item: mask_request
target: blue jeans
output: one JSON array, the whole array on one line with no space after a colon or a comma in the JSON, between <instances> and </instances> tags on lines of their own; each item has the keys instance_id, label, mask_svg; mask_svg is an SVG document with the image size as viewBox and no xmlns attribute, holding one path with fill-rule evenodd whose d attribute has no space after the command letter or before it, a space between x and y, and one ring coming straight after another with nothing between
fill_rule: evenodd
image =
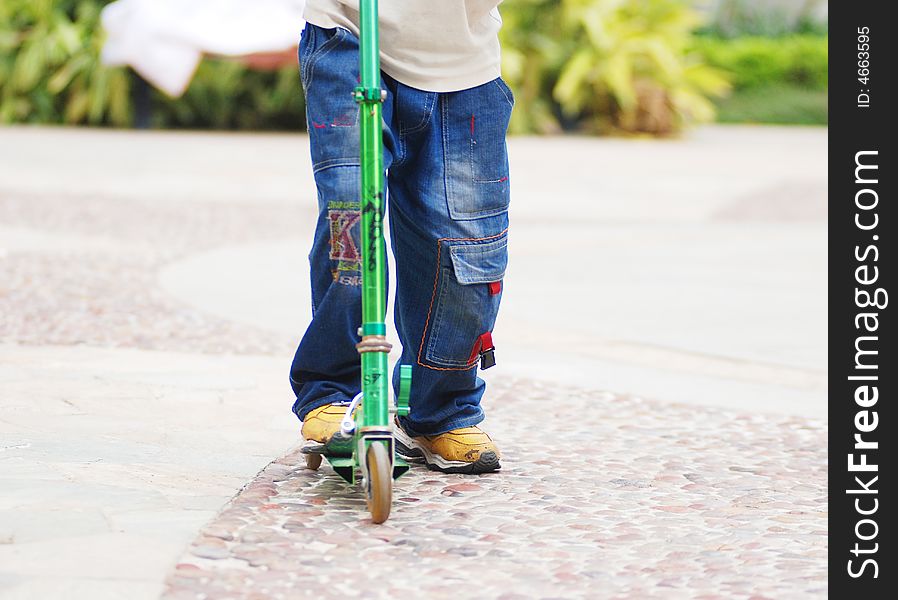
<instances>
[{"instance_id":1,"label":"blue jeans","mask_svg":"<svg viewBox=\"0 0 898 600\"><path fill-rule=\"evenodd\" d=\"M409 416L401 422L410 435L432 435L482 422L480 403L486 383L476 375L482 353L490 348L507 260L509 176L505 137L513 103L512 92L500 78L467 90L446 93L428 92L411 88L382 73L385 166L392 250L397 264L394 320L402 348L401 363L413 365ZM292 411L301 419L313 408L350 399L360 390L360 359L355 347L361 322L359 109L350 93L359 84L358 39L344 28L325 29L307 23L299 47L301 81L305 92L313 169L318 195L319 214L310 256L312 320L298 347L289 374L296 398ZM393 388L398 390L399 366L393 371Z\"/></svg>"}]
</instances>

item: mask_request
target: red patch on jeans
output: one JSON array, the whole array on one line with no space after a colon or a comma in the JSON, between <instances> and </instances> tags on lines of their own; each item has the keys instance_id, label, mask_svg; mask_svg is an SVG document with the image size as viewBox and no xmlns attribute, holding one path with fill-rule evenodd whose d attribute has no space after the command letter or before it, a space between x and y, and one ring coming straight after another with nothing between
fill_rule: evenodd
<instances>
[{"instance_id":1,"label":"red patch on jeans","mask_svg":"<svg viewBox=\"0 0 898 600\"><path fill-rule=\"evenodd\" d=\"M490 295L498 295L502 290L502 283L500 279L500 281L492 282L488 283Z\"/></svg>"},{"instance_id":2,"label":"red patch on jeans","mask_svg":"<svg viewBox=\"0 0 898 600\"><path fill-rule=\"evenodd\" d=\"M331 124L331 127L351 127L355 125L356 119L356 115L353 113L348 113L341 115L334 118Z\"/></svg>"},{"instance_id":3,"label":"red patch on jeans","mask_svg":"<svg viewBox=\"0 0 898 600\"><path fill-rule=\"evenodd\" d=\"M468 360L469 363L474 362L480 353L494 348L493 341L492 342L491 332L486 332L477 337Z\"/></svg>"}]
</instances>

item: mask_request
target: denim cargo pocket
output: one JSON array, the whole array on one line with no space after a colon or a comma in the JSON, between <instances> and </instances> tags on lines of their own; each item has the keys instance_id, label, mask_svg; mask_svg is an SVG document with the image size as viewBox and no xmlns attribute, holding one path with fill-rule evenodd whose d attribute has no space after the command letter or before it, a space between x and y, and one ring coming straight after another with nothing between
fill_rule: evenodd
<instances>
[{"instance_id":1,"label":"denim cargo pocket","mask_svg":"<svg viewBox=\"0 0 898 600\"><path fill-rule=\"evenodd\" d=\"M478 358L472 351L479 336L493 330L502 293L492 293L489 284L503 280L507 263L507 233L503 232L497 236L479 239L441 241L441 259L434 294L431 319L422 342L423 353L419 353L419 363L432 368L454 370L464 370L474 367Z\"/></svg>"},{"instance_id":2,"label":"denim cargo pocket","mask_svg":"<svg viewBox=\"0 0 898 600\"><path fill-rule=\"evenodd\" d=\"M506 135L513 105L513 100L506 86L497 79L473 88L445 95L443 104L445 135L447 141L446 162L446 183L448 210L451 217L456 220L471 220L497 215L508 210L510 200L509 169L506 142Z\"/></svg>"}]
</instances>

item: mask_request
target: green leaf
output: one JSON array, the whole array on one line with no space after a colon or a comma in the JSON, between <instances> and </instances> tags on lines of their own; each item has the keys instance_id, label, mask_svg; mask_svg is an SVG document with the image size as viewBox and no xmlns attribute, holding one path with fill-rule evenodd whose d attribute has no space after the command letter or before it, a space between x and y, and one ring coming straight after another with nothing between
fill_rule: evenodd
<instances>
[{"instance_id":1,"label":"green leaf","mask_svg":"<svg viewBox=\"0 0 898 600\"><path fill-rule=\"evenodd\" d=\"M79 56L66 63L49 78L46 85L47 89L53 94L57 94L61 92L70 84L74 77L80 74L85 68L89 67L89 58L86 56Z\"/></svg>"},{"instance_id":2,"label":"green leaf","mask_svg":"<svg viewBox=\"0 0 898 600\"><path fill-rule=\"evenodd\" d=\"M554 88L554 97L560 102L566 111L573 112L582 108L582 90L590 85L589 76L594 64L594 53L589 49L582 49L571 58L562 71Z\"/></svg>"},{"instance_id":3,"label":"green leaf","mask_svg":"<svg viewBox=\"0 0 898 600\"><path fill-rule=\"evenodd\" d=\"M98 123L102 119L108 99L109 77L108 69L101 68L93 73L90 89L88 95L89 100L88 107L88 121L92 123Z\"/></svg>"},{"instance_id":4,"label":"green leaf","mask_svg":"<svg viewBox=\"0 0 898 600\"><path fill-rule=\"evenodd\" d=\"M69 96L65 109L64 118L65 122L71 124L82 122L87 114L89 106L90 100L88 91L80 88L72 91Z\"/></svg>"},{"instance_id":5,"label":"green leaf","mask_svg":"<svg viewBox=\"0 0 898 600\"><path fill-rule=\"evenodd\" d=\"M636 94L633 76L633 65L628 56L623 54L615 54L609 59L604 72L604 78L609 90L624 112L633 110L636 105Z\"/></svg>"},{"instance_id":6,"label":"green leaf","mask_svg":"<svg viewBox=\"0 0 898 600\"><path fill-rule=\"evenodd\" d=\"M41 45L32 41L18 54L13 71L10 82L14 89L21 91L30 91L40 80L45 67L45 56Z\"/></svg>"}]
</instances>

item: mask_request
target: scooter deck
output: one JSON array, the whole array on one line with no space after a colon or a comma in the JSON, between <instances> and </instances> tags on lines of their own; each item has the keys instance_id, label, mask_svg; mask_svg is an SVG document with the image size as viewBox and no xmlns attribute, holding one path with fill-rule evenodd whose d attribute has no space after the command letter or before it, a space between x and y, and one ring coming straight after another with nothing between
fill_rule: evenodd
<instances>
[{"instance_id":1,"label":"scooter deck","mask_svg":"<svg viewBox=\"0 0 898 600\"><path fill-rule=\"evenodd\" d=\"M353 446L354 440L353 436L345 436L340 433L336 433L327 443L321 443L310 440L305 443L301 449L302 454L320 454L326 457L330 456L337 457L351 457L353 452Z\"/></svg>"},{"instance_id":2,"label":"scooter deck","mask_svg":"<svg viewBox=\"0 0 898 600\"><path fill-rule=\"evenodd\" d=\"M347 482L351 484L355 483L356 466L352 451L353 438L336 439L340 436L336 436L329 443L325 444L314 442L308 442L299 450L304 454L318 454L325 458L337 474ZM394 455L393 462L393 480L397 479L410 469L408 463L398 456Z\"/></svg>"}]
</instances>

